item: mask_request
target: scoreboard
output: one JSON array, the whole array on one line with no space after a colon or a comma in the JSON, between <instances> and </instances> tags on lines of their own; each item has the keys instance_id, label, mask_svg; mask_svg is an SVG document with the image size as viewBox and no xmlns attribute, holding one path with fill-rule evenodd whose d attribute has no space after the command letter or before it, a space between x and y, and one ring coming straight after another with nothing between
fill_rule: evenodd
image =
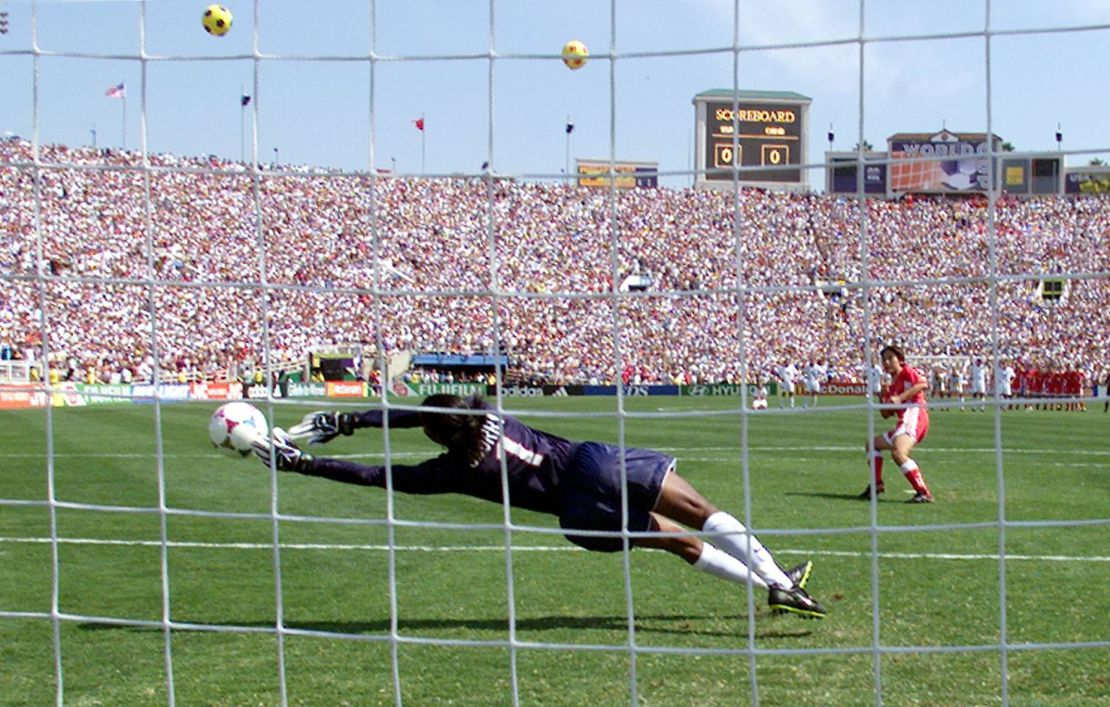
<instances>
[{"instance_id":1,"label":"scoreboard","mask_svg":"<svg viewBox=\"0 0 1110 707\"><path fill-rule=\"evenodd\" d=\"M705 188L728 188L733 182L735 172L742 185L782 189L805 189L807 185L806 173L801 167L806 161L808 109L812 99L797 93L777 91L749 91L714 90L701 93L694 97L697 143L695 148L697 176L696 185Z\"/></svg>"}]
</instances>

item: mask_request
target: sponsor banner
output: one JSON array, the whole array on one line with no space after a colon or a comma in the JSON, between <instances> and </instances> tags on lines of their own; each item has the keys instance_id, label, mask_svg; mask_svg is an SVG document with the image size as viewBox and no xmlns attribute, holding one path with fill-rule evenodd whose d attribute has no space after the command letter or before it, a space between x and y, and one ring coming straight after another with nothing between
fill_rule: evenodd
<instances>
[{"instance_id":1,"label":"sponsor banner","mask_svg":"<svg viewBox=\"0 0 1110 707\"><path fill-rule=\"evenodd\" d=\"M584 395L583 386L579 385L545 385L542 387L545 396L557 397L578 396Z\"/></svg>"},{"instance_id":2,"label":"sponsor banner","mask_svg":"<svg viewBox=\"0 0 1110 707\"><path fill-rule=\"evenodd\" d=\"M742 389L746 387L748 396L753 398L760 387L756 384L750 383L746 385L725 383L712 383L708 384L680 385L680 395L685 396L703 397L740 396ZM765 385L769 396L775 396L778 392L778 383L770 382Z\"/></svg>"},{"instance_id":3,"label":"sponsor banner","mask_svg":"<svg viewBox=\"0 0 1110 707\"><path fill-rule=\"evenodd\" d=\"M500 392L503 397L543 397L545 394L544 388L536 386L503 386ZM493 397L497 395L497 386L489 386L489 396Z\"/></svg>"},{"instance_id":4,"label":"sponsor banner","mask_svg":"<svg viewBox=\"0 0 1110 707\"><path fill-rule=\"evenodd\" d=\"M644 188L652 188L658 186L658 163L647 163L616 162L613 166L615 184L617 188L627 189L639 187ZM595 187L607 187L610 183L609 170L610 166L608 162L583 160L577 160L578 182L580 186Z\"/></svg>"},{"instance_id":5,"label":"sponsor banner","mask_svg":"<svg viewBox=\"0 0 1110 707\"><path fill-rule=\"evenodd\" d=\"M47 397L41 386L37 385L11 386L0 386L0 409L25 409L46 407Z\"/></svg>"},{"instance_id":6,"label":"sponsor banner","mask_svg":"<svg viewBox=\"0 0 1110 707\"><path fill-rule=\"evenodd\" d=\"M926 137L917 136L895 137L888 140L890 164L888 176L889 188L893 193L916 192L947 193L963 193L987 191L990 169L988 153L991 146L984 135L957 134L944 130L937 134ZM993 137L995 150L1000 151L1000 139ZM999 171L996 157L993 177L997 180Z\"/></svg>"},{"instance_id":7,"label":"sponsor banner","mask_svg":"<svg viewBox=\"0 0 1110 707\"><path fill-rule=\"evenodd\" d=\"M697 384L680 386L680 395L684 396L703 397L723 397L732 396L739 397L744 386L737 384L719 383L717 384ZM750 395L754 395L756 386L750 384L748 387Z\"/></svg>"},{"instance_id":8,"label":"sponsor banner","mask_svg":"<svg viewBox=\"0 0 1110 707\"><path fill-rule=\"evenodd\" d=\"M436 394L451 394L463 397L468 397L474 395L486 395L488 386L483 383L413 383L398 381L391 385L391 393L396 396L407 397L425 397Z\"/></svg>"},{"instance_id":9,"label":"sponsor banner","mask_svg":"<svg viewBox=\"0 0 1110 707\"><path fill-rule=\"evenodd\" d=\"M625 397L638 397L664 395L679 395L679 387L672 385L645 385L626 385L622 386L622 392ZM583 395L592 396L615 396L617 392L617 385L587 385L581 387Z\"/></svg>"},{"instance_id":10,"label":"sponsor banner","mask_svg":"<svg viewBox=\"0 0 1110 707\"><path fill-rule=\"evenodd\" d=\"M838 395L863 396L867 395L866 383L849 381L833 380L824 385L822 393L829 395Z\"/></svg>"},{"instance_id":11,"label":"sponsor banner","mask_svg":"<svg viewBox=\"0 0 1110 707\"><path fill-rule=\"evenodd\" d=\"M288 393L287 397L291 398L298 397L324 397L327 393L324 383L300 383L291 381L288 386Z\"/></svg>"},{"instance_id":12,"label":"sponsor banner","mask_svg":"<svg viewBox=\"0 0 1110 707\"><path fill-rule=\"evenodd\" d=\"M81 405L90 405L120 403L130 403L132 395L132 386L128 384L75 384L76 396L80 400L66 404Z\"/></svg>"},{"instance_id":13,"label":"sponsor banner","mask_svg":"<svg viewBox=\"0 0 1110 707\"><path fill-rule=\"evenodd\" d=\"M184 401L189 399L190 389L189 384L158 384L157 396L162 402ZM134 402L141 403L153 403L155 396L155 386L151 384L138 384L132 386L132 393Z\"/></svg>"},{"instance_id":14,"label":"sponsor banner","mask_svg":"<svg viewBox=\"0 0 1110 707\"><path fill-rule=\"evenodd\" d=\"M279 399L283 397L280 386L271 386L263 384L254 384L249 386L245 386L245 397L252 400L265 400L269 398ZM341 385L357 385L357 382L347 382L337 384Z\"/></svg>"},{"instance_id":15,"label":"sponsor banner","mask_svg":"<svg viewBox=\"0 0 1110 707\"><path fill-rule=\"evenodd\" d=\"M616 396L616 386L612 385L586 385L582 387L582 394L588 396Z\"/></svg>"},{"instance_id":16,"label":"sponsor banner","mask_svg":"<svg viewBox=\"0 0 1110 707\"><path fill-rule=\"evenodd\" d=\"M367 392L365 383L361 381L330 381L325 384L325 393L327 397L352 398L365 398ZM262 397L265 397L266 391L264 387Z\"/></svg>"},{"instance_id":17,"label":"sponsor banner","mask_svg":"<svg viewBox=\"0 0 1110 707\"><path fill-rule=\"evenodd\" d=\"M132 386L128 384L78 384L77 388L88 404L96 404L130 402L132 397Z\"/></svg>"},{"instance_id":18,"label":"sponsor banner","mask_svg":"<svg viewBox=\"0 0 1110 707\"><path fill-rule=\"evenodd\" d=\"M239 382L198 382L190 384L190 398L197 400L237 400L243 398L243 385Z\"/></svg>"},{"instance_id":19,"label":"sponsor banner","mask_svg":"<svg viewBox=\"0 0 1110 707\"><path fill-rule=\"evenodd\" d=\"M131 386L122 384L115 385L101 384L81 384L68 382L57 385L49 396L50 404L55 407L77 407L95 404L131 402ZM40 408L46 406L48 397L44 386L36 384L21 386L0 386L0 409L11 409Z\"/></svg>"}]
</instances>

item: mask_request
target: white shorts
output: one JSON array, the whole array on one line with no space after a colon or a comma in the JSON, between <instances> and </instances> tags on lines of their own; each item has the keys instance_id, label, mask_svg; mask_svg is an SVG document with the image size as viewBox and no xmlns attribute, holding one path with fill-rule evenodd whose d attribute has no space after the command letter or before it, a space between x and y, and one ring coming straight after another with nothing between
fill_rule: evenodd
<instances>
[{"instance_id":1,"label":"white shorts","mask_svg":"<svg viewBox=\"0 0 1110 707\"><path fill-rule=\"evenodd\" d=\"M922 407L910 407L904 411L897 426L893 429L883 434L884 440L892 447L896 437L900 435L907 435L913 439L915 444L924 439L928 431L929 417Z\"/></svg>"}]
</instances>

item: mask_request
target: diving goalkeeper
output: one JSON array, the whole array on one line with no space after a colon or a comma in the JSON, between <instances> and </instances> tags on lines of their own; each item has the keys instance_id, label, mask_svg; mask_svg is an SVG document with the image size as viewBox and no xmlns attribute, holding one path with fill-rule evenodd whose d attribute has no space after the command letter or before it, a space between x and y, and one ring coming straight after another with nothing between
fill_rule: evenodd
<instances>
[{"instance_id":1,"label":"diving goalkeeper","mask_svg":"<svg viewBox=\"0 0 1110 707\"><path fill-rule=\"evenodd\" d=\"M777 613L789 612L807 618L824 618L827 611L803 590L813 565L809 560L785 572L755 536L735 517L715 507L675 471L676 459L650 449L620 448L599 442L567 440L528 426L513 417L495 412L480 398L438 394L424 399L421 410L388 410L389 428L421 428L429 438L446 449L443 454L415 465L391 465L392 485L396 491L415 494L459 493L501 504L506 492L511 506L556 515L568 541L592 551L616 552L624 547L620 536L584 534L578 531L620 531L622 526L621 481L622 454L627 482L628 531L657 534L631 537L630 545L664 550L679 556L699 570L736 583L749 583L768 591L768 606ZM323 443L361 428L381 428L387 418L381 409L361 412L310 412L288 434L276 428L272 436L254 442L254 452L267 466L352 484L386 487L386 467L315 456L300 450L292 439L307 437L310 444ZM720 548L687 533L683 525L701 530L719 544ZM507 484L502 483L502 458L505 464Z\"/></svg>"}]
</instances>

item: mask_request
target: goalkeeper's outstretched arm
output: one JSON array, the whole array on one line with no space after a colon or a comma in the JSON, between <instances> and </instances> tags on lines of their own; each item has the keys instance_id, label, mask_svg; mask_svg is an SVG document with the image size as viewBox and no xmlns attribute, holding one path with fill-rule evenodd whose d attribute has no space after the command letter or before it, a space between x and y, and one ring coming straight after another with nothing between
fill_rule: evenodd
<instances>
[{"instance_id":1,"label":"goalkeeper's outstretched arm","mask_svg":"<svg viewBox=\"0 0 1110 707\"><path fill-rule=\"evenodd\" d=\"M385 488L387 484L386 467L379 465L368 465L342 459L317 457L301 450L283 430L275 428L270 436L259 437L251 444L255 454L267 468L272 464L280 471L293 471L304 475L321 477L344 483ZM442 455L416 465L391 465L391 473L394 490L414 494L438 494L458 491L457 484L458 474L452 472L452 467L447 455Z\"/></svg>"},{"instance_id":2,"label":"goalkeeper's outstretched arm","mask_svg":"<svg viewBox=\"0 0 1110 707\"><path fill-rule=\"evenodd\" d=\"M372 409L361 412L315 411L305 415L300 422L289 429L289 436L295 439L307 438L308 444L320 444L328 442L340 435L351 436L356 429L369 427L376 428L383 427L387 418L390 428L411 428L421 426L421 417L419 411L390 409L387 416L385 411L378 409Z\"/></svg>"}]
</instances>

